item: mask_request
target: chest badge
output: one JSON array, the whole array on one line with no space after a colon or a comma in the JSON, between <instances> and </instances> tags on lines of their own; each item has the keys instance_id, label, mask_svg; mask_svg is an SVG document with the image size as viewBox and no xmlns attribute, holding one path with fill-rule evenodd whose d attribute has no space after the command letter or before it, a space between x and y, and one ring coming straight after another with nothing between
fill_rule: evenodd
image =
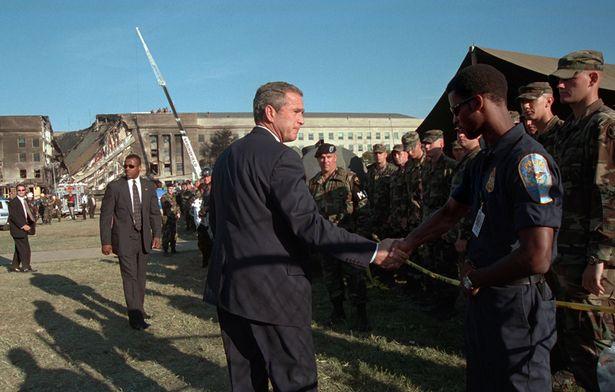
<instances>
[{"instance_id":1,"label":"chest badge","mask_svg":"<svg viewBox=\"0 0 615 392\"><path fill-rule=\"evenodd\" d=\"M529 195L534 202L541 204L547 204L553 201L549 194L553 181L546 158L540 154L536 153L532 153L523 157L519 163L518 170L524 186Z\"/></svg>"},{"instance_id":2,"label":"chest badge","mask_svg":"<svg viewBox=\"0 0 615 392\"><path fill-rule=\"evenodd\" d=\"M494 167L491 172L485 186L486 191L489 193L490 193L494 190L495 184L496 168Z\"/></svg>"}]
</instances>

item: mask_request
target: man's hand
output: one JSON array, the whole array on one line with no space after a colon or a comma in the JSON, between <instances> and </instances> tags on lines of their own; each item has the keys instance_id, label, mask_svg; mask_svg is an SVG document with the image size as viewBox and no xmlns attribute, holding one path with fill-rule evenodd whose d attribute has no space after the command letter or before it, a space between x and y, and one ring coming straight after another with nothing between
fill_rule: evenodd
<instances>
[{"instance_id":1,"label":"man's hand","mask_svg":"<svg viewBox=\"0 0 615 392\"><path fill-rule=\"evenodd\" d=\"M160 249L161 245L161 241L159 237L154 237L152 241L152 248L156 249Z\"/></svg>"},{"instance_id":2,"label":"man's hand","mask_svg":"<svg viewBox=\"0 0 615 392\"><path fill-rule=\"evenodd\" d=\"M379 246L374 263L384 269L389 270L396 269L403 265L408 257L408 254L397 248L392 246L398 240L390 239L385 239L379 243Z\"/></svg>"},{"instance_id":3,"label":"man's hand","mask_svg":"<svg viewBox=\"0 0 615 392\"><path fill-rule=\"evenodd\" d=\"M601 295L605 293L604 288L601 282L603 270L604 270L604 263L598 263L596 264L588 264L585 269L582 276L582 285L585 290L592 294L597 295Z\"/></svg>"},{"instance_id":4,"label":"man's hand","mask_svg":"<svg viewBox=\"0 0 615 392\"><path fill-rule=\"evenodd\" d=\"M112 253L112 245L102 245L102 246L101 250L104 255L108 255Z\"/></svg>"},{"instance_id":5,"label":"man's hand","mask_svg":"<svg viewBox=\"0 0 615 392\"><path fill-rule=\"evenodd\" d=\"M457 253L462 253L466 252L467 246L467 240L457 239L454 244L455 249Z\"/></svg>"},{"instance_id":6,"label":"man's hand","mask_svg":"<svg viewBox=\"0 0 615 392\"><path fill-rule=\"evenodd\" d=\"M471 273L476 270L474 266L472 264L467 261L466 260L462 266L461 265L460 272L460 279L463 283L463 278L467 276ZM469 290L462 286L461 287L465 293L467 297L475 296L479 291L479 288L474 288L474 287Z\"/></svg>"},{"instance_id":7,"label":"man's hand","mask_svg":"<svg viewBox=\"0 0 615 392\"><path fill-rule=\"evenodd\" d=\"M22 225L22 230L26 231L30 231L31 227L27 224L23 226Z\"/></svg>"}]
</instances>

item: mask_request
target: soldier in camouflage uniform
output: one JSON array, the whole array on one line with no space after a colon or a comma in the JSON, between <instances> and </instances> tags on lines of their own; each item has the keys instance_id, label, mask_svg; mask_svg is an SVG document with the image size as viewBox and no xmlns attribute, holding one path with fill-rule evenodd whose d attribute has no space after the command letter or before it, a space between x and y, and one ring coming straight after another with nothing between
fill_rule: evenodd
<instances>
[{"instance_id":1,"label":"soldier in camouflage uniform","mask_svg":"<svg viewBox=\"0 0 615 392\"><path fill-rule=\"evenodd\" d=\"M408 224L408 232L417 227L422 222L423 196L423 183L422 173L424 169L426 161L426 155L420 140L419 134L415 131L409 131L402 136L402 143L405 151L407 151L409 160L405 174L405 179L407 199L407 203L406 216Z\"/></svg>"},{"instance_id":2,"label":"soldier in camouflage uniform","mask_svg":"<svg viewBox=\"0 0 615 392\"><path fill-rule=\"evenodd\" d=\"M409 199L406 174L409 162L408 157L408 153L404 148L402 144L396 144L393 148L392 153L393 161L397 167L397 169L390 179L390 194L389 199L390 205L388 223L390 236L396 238L405 236L409 231L408 215Z\"/></svg>"},{"instance_id":3,"label":"soldier in camouflage uniform","mask_svg":"<svg viewBox=\"0 0 615 392\"><path fill-rule=\"evenodd\" d=\"M604 63L602 53L590 49L571 53L559 59L557 72L550 76L556 79L561 102L569 105L573 113L557 131L554 146L554 156L560 167L564 190L562 223L558 238L558 256L551 267L555 277L555 292L559 300L615 307L615 111L605 106L599 96L599 89ZM587 312L558 308L557 313L558 341L552 353L552 370L571 369L578 384L587 390L598 391L596 369L599 353L613 343L615 315L598 312Z\"/></svg>"},{"instance_id":4,"label":"soldier in camouflage uniform","mask_svg":"<svg viewBox=\"0 0 615 392\"><path fill-rule=\"evenodd\" d=\"M202 254L202 267L205 268L208 264L213 246L213 243L209 233L209 227L208 216L210 200L212 173L211 169L207 167L202 170L202 182L200 187L201 203L198 214L201 222L197 228L198 238L198 246Z\"/></svg>"},{"instance_id":5,"label":"soldier in camouflage uniform","mask_svg":"<svg viewBox=\"0 0 615 392\"><path fill-rule=\"evenodd\" d=\"M56 195L52 195L51 199L51 203L53 210L52 214L52 218L56 217L58 220L58 222L61 222L62 214L62 200L58 197Z\"/></svg>"},{"instance_id":6,"label":"soldier in camouflage uniform","mask_svg":"<svg viewBox=\"0 0 615 392\"><path fill-rule=\"evenodd\" d=\"M422 177L422 218L424 222L433 213L447 202L450 194L452 177L457 165L455 161L444 154L443 130L429 130L424 133L421 141L426 152L427 160L421 173ZM451 235L446 235L442 238L425 245L422 254L425 267L437 273L449 276L457 276L457 255L455 251ZM446 307L453 306L459 290L430 278L426 283L426 288L433 294L436 304Z\"/></svg>"},{"instance_id":7,"label":"soldier in camouflage uniform","mask_svg":"<svg viewBox=\"0 0 615 392\"><path fill-rule=\"evenodd\" d=\"M554 101L553 92L551 86L546 82L533 82L519 88L519 96L517 97L525 119L531 122L528 133L531 133L534 138L541 143L550 154L553 155L552 146L554 142L553 139L557 129L562 125L563 121L553 114L551 108Z\"/></svg>"},{"instance_id":8,"label":"soldier in camouflage uniform","mask_svg":"<svg viewBox=\"0 0 615 392\"><path fill-rule=\"evenodd\" d=\"M468 139L463 129L457 128L457 143L463 152L461 158L455 168L453 176L451 180L451 194L462 182L464 173L466 169L481 150L480 141L480 137L473 139ZM458 255L457 260L459 269L465 261L465 256L467 247L467 243L472 233L471 230L473 222L470 217L464 217L459 222L454 229L449 232L454 242L454 248Z\"/></svg>"},{"instance_id":9,"label":"soldier in camouflage uniform","mask_svg":"<svg viewBox=\"0 0 615 392\"><path fill-rule=\"evenodd\" d=\"M373 151L375 162L367 167L367 180L366 189L369 200L370 229L372 233L383 239L388 237L388 227L387 222L389 210L390 184L391 175L396 171L396 167L391 163L387 162L387 152L384 144L373 144Z\"/></svg>"},{"instance_id":10,"label":"soldier in camouflage uniform","mask_svg":"<svg viewBox=\"0 0 615 392\"><path fill-rule=\"evenodd\" d=\"M162 247L165 255L168 255L169 247L172 253L176 253L177 225L178 220L181 216L181 212L176 200L175 193L175 186L171 183L167 188L167 193L161 196L160 202L161 202L163 214L162 215L163 224L162 231Z\"/></svg>"},{"instance_id":11,"label":"soldier in camouflage uniform","mask_svg":"<svg viewBox=\"0 0 615 392\"><path fill-rule=\"evenodd\" d=\"M44 194L41 194L40 202L42 213L42 223L45 224L51 224L51 213L53 208L50 201L51 201L51 197L50 196L43 193Z\"/></svg>"},{"instance_id":12,"label":"soldier in camouflage uniform","mask_svg":"<svg viewBox=\"0 0 615 392\"><path fill-rule=\"evenodd\" d=\"M453 158L458 162L460 162L465 156L467 152L466 152L464 148L460 145L458 140L455 140L452 144L451 150L452 152Z\"/></svg>"},{"instance_id":13,"label":"soldier in camouflage uniform","mask_svg":"<svg viewBox=\"0 0 615 392\"><path fill-rule=\"evenodd\" d=\"M357 227L365 223L368 211L368 202L365 194L361 191L358 177L352 172L337 166L336 148L333 144L323 143L317 150L315 156L319 161L321 171L310 180L308 186L321 214L331 222L354 233ZM343 305L345 288L343 279L347 281L349 299L356 309L357 313L356 328L361 331L367 331L369 327L366 310L367 294L365 272L350 265L328 256L324 256L322 268L325 281L333 307L330 323L332 325L345 319L345 314Z\"/></svg>"}]
</instances>

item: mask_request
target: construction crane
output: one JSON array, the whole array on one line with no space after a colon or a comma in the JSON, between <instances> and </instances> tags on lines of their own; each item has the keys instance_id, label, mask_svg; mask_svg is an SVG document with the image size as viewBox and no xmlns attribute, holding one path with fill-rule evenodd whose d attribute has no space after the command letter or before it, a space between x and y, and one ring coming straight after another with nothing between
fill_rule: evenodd
<instances>
[{"instance_id":1,"label":"construction crane","mask_svg":"<svg viewBox=\"0 0 615 392\"><path fill-rule=\"evenodd\" d=\"M193 178L200 176L201 168L195 154L191 143L182 124L181 120L177 112L174 104L167 88L166 83L138 27L136 27L137 34L142 44L149 62L157 79L157 81L163 90L174 116L181 135L182 141L190 159L193 169Z\"/></svg>"}]
</instances>

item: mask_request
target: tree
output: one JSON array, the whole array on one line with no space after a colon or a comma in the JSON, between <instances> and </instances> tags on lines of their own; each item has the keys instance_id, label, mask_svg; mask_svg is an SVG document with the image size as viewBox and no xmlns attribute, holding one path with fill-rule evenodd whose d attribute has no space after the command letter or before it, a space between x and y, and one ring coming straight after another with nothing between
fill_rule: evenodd
<instances>
[{"instance_id":1,"label":"tree","mask_svg":"<svg viewBox=\"0 0 615 392\"><path fill-rule=\"evenodd\" d=\"M213 165L220 154L238 138L237 135L233 134L229 129L222 129L217 131L211 136L210 141L201 143L199 150L200 155L203 161L210 165Z\"/></svg>"}]
</instances>

